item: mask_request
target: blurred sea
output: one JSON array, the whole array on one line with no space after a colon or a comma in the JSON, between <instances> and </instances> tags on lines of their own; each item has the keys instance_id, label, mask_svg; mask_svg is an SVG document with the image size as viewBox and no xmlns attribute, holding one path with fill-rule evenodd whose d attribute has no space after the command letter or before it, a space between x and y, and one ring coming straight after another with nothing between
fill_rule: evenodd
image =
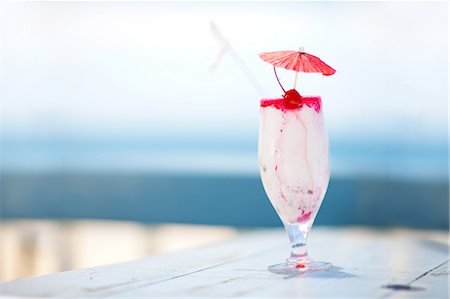
<instances>
[{"instance_id":1,"label":"blurred sea","mask_svg":"<svg viewBox=\"0 0 450 299\"><path fill-rule=\"evenodd\" d=\"M62 140L32 141L28 139L3 142L2 151L2 217L7 218L40 218L63 219L83 218L133 220L149 223L162 223L166 222L249 226L280 226L279 221L264 192L258 175L256 139L223 139L193 138L170 139L160 138L112 140ZM323 205L317 219L318 224L341 225L399 226L421 228L448 229L449 205L447 144L376 143L372 142L330 140L330 151L332 170L330 185Z\"/></svg>"},{"instance_id":2,"label":"blurred sea","mask_svg":"<svg viewBox=\"0 0 450 299\"><path fill-rule=\"evenodd\" d=\"M170 138L150 136L146 138L90 138L78 139L74 138L36 139L4 138L2 144L1 169L5 172L46 172L50 171L85 172L99 172L194 173L201 173L258 175L257 156L257 141L256 137L246 138L226 138L182 137ZM354 138L350 140L330 140L330 155L332 175L346 176L392 177L416 180L448 180L448 145L446 141L437 141L425 143L390 140L374 141Z\"/></svg>"}]
</instances>

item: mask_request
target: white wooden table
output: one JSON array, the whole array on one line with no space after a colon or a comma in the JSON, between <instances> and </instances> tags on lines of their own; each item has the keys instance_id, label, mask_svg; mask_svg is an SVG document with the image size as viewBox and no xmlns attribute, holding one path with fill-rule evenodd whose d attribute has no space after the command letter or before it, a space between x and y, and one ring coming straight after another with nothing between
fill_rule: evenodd
<instances>
[{"instance_id":1,"label":"white wooden table","mask_svg":"<svg viewBox=\"0 0 450 299\"><path fill-rule=\"evenodd\" d=\"M371 230L359 228L346 229L330 228L314 228L310 236L309 245L310 255L317 260L333 262L334 267L327 271L307 273L295 276L285 276L267 272L267 266L281 262L285 259L289 252L287 238L281 229L273 230L249 231L230 241L216 245L169 255L155 256L136 261L100 267L62 272L35 278L22 279L2 284L1 292L4 297L49 297L64 298L87 297L144 298L195 298L200 297L215 298L245 297L250 298L314 298L319 297L342 298L358 297L363 298L448 298L448 233L444 232L401 230Z\"/></svg>"}]
</instances>

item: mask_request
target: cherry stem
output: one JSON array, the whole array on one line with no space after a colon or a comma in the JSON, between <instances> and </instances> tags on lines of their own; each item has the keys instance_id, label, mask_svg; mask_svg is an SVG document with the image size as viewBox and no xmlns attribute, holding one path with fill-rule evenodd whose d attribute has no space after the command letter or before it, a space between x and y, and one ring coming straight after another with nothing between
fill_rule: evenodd
<instances>
[{"instance_id":1,"label":"cherry stem","mask_svg":"<svg viewBox=\"0 0 450 299\"><path fill-rule=\"evenodd\" d=\"M280 86L284 93L286 93L286 92L281 83L280 82L279 78L278 78L275 66L274 67L274 72L277 80Z\"/></svg>"}]
</instances>

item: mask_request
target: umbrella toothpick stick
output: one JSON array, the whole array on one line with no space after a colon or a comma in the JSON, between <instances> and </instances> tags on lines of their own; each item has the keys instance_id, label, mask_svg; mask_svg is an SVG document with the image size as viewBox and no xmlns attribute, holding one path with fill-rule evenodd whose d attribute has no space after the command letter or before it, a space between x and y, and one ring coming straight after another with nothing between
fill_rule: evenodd
<instances>
[{"instance_id":1,"label":"umbrella toothpick stick","mask_svg":"<svg viewBox=\"0 0 450 299\"><path fill-rule=\"evenodd\" d=\"M296 88L298 77L299 72L297 70L296 72L294 82L294 84L293 89L295 90ZM304 47L299 47L299 50L298 52L301 56L304 52Z\"/></svg>"},{"instance_id":2,"label":"umbrella toothpick stick","mask_svg":"<svg viewBox=\"0 0 450 299\"><path fill-rule=\"evenodd\" d=\"M296 72L295 76L293 89L297 89L296 88L298 77L299 72Z\"/></svg>"}]
</instances>

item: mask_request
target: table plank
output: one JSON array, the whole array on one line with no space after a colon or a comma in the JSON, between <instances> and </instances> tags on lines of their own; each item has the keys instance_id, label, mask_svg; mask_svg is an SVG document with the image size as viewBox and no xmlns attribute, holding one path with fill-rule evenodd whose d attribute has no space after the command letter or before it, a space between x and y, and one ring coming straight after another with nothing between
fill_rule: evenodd
<instances>
[{"instance_id":1,"label":"table plank","mask_svg":"<svg viewBox=\"0 0 450 299\"><path fill-rule=\"evenodd\" d=\"M3 293L7 295L45 297L114 297L119 298L142 297L259 297L275 297L279 298L301 296L305 298L321 297L340 297L345 298L351 296L381 298L447 298L448 287L447 283L448 275L447 267L448 255L447 233L405 230L390 230L378 231L356 228L351 229L322 228L313 230L309 244L310 254L316 259L332 262L334 267L328 271L314 272L289 277L268 272L266 266L284 261L288 253L287 237L279 230L268 230L244 233L235 240L217 245L165 256L158 256L132 262L108 266L63 272L36 278L17 280L3 285Z\"/></svg>"},{"instance_id":2,"label":"table plank","mask_svg":"<svg viewBox=\"0 0 450 299\"><path fill-rule=\"evenodd\" d=\"M266 270L267 265L273 264L283 260L285 253L285 248L280 247L217 267L205 272L195 273L181 280L175 281L167 281L161 284L147 287L116 295L116 297L139 296L175 297L181 294L190 297L226 296L289 297L300 295L306 297L329 296L333 297L340 294L344 297L352 296L389 298L391 290L382 287L385 285L413 280L431 267L445 259L446 255L436 255L433 249L428 249L424 247L415 247L416 240L411 235L407 237L402 233L390 232L391 238L383 238L385 233L375 233L353 231L350 237L333 233L326 236L324 232L311 243L311 251L338 266L330 271L308 273L304 275L289 277L272 274ZM433 294L424 290L419 293L409 294L410 299L415 296L428 298ZM330 243L338 245L336 251L330 250ZM339 240L343 243L338 244Z\"/></svg>"},{"instance_id":3,"label":"table plank","mask_svg":"<svg viewBox=\"0 0 450 299\"><path fill-rule=\"evenodd\" d=\"M203 248L181 252L165 256L155 256L130 262L92 268L61 272L34 278L20 279L7 283L1 284L3 294L22 296L47 297L105 296L122 291L181 277L219 265L258 252L267 245L261 236L268 237L277 242L285 242L285 236L277 231L265 231L253 233L243 233L240 238L213 247L209 246Z\"/></svg>"}]
</instances>

